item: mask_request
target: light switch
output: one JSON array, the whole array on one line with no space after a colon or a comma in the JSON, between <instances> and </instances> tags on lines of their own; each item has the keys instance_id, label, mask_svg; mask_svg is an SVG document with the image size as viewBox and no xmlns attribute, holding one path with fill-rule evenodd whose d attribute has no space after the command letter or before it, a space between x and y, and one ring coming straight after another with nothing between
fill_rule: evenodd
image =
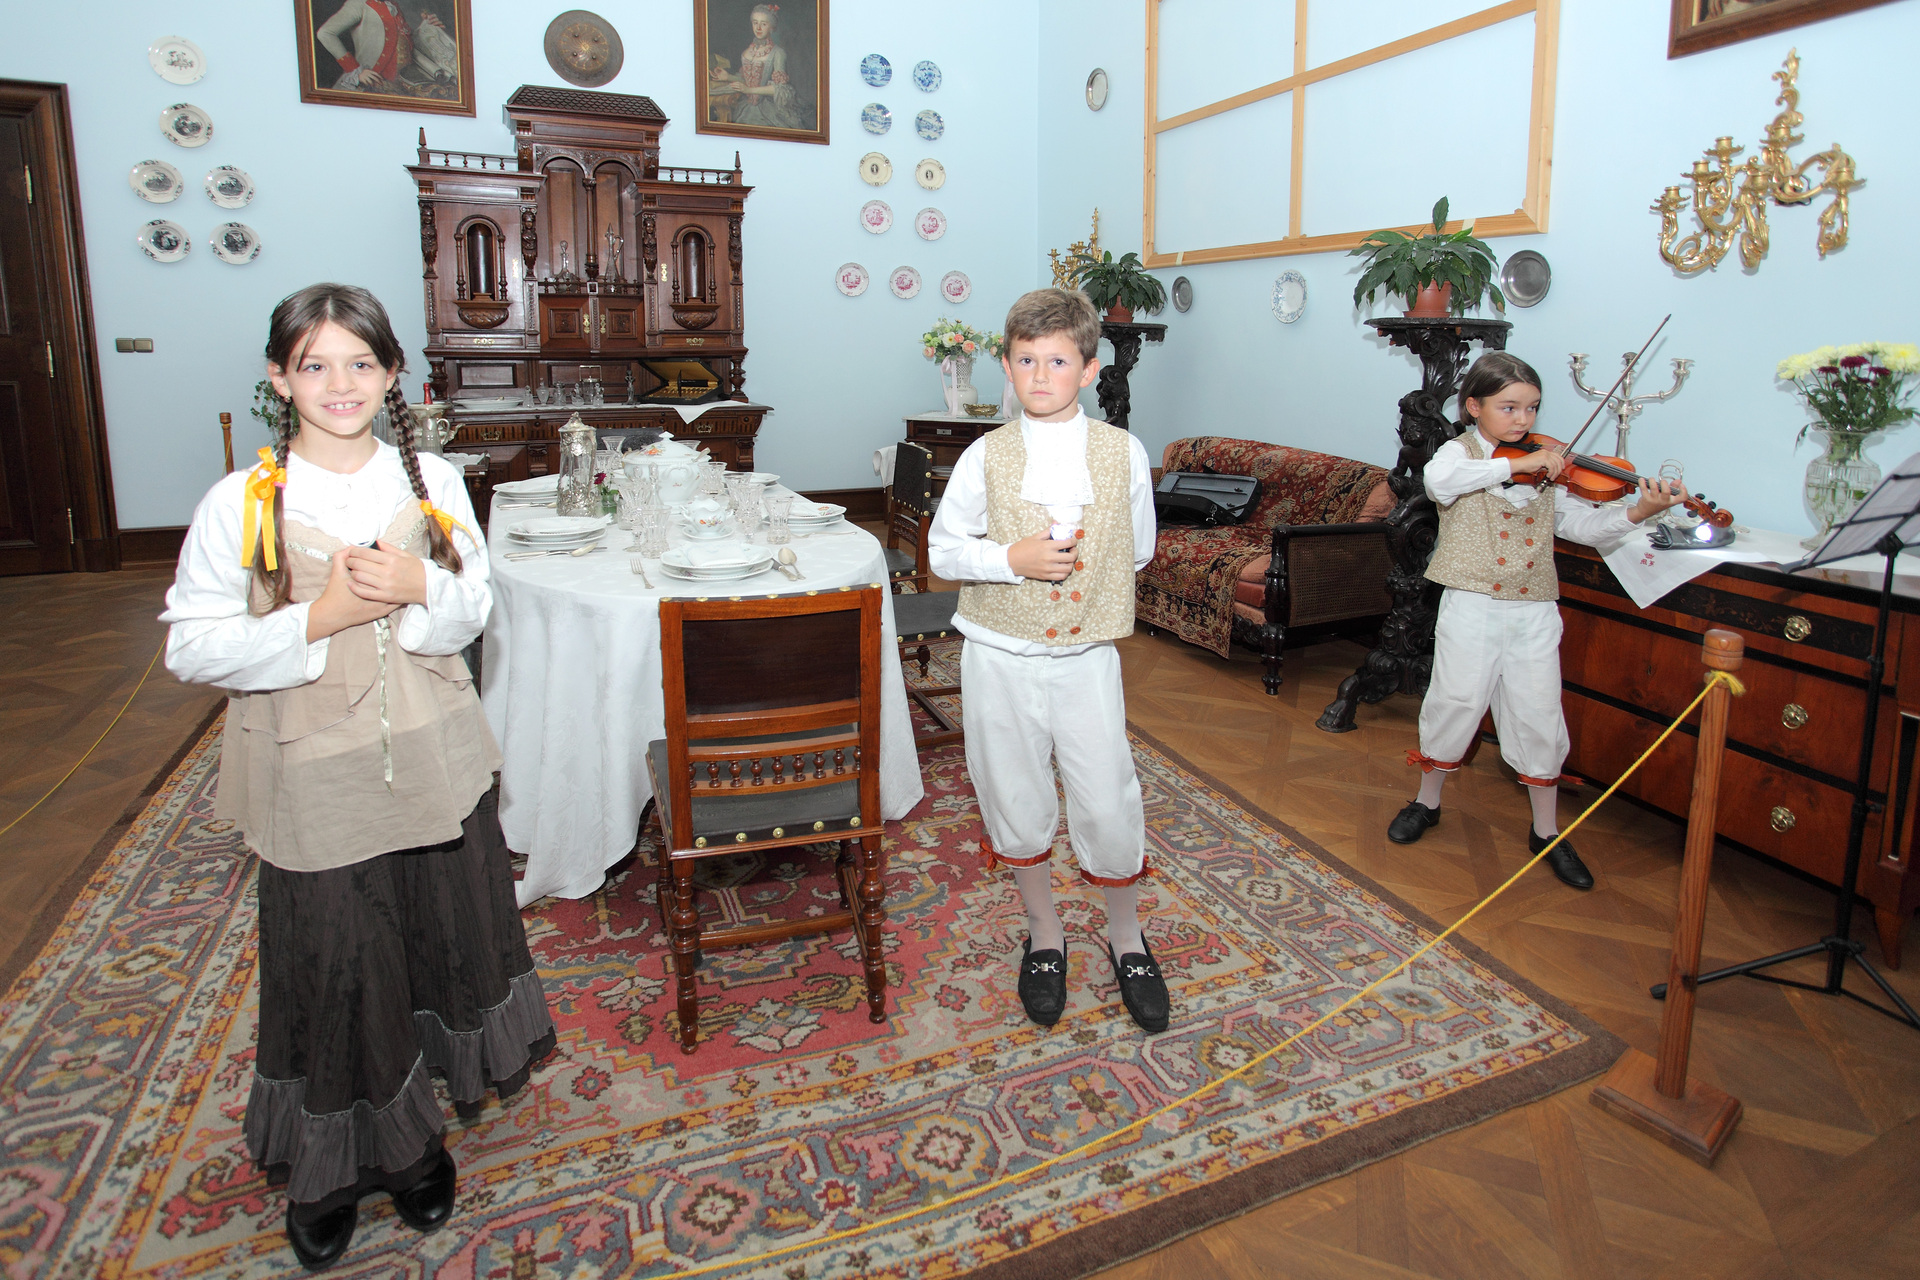
<instances>
[{"instance_id":1,"label":"light switch","mask_svg":"<svg viewBox=\"0 0 1920 1280\"><path fill-rule=\"evenodd\" d=\"M115 338L115 349L117 353L151 353L154 349L153 340L149 338Z\"/></svg>"}]
</instances>

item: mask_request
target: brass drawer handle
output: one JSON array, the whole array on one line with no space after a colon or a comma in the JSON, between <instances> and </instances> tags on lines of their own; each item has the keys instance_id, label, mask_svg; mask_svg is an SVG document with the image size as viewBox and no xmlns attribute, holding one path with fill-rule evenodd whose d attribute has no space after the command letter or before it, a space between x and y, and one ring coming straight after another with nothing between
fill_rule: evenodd
<instances>
[{"instance_id":1,"label":"brass drawer handle","mask_svg":"<svg viewBox=\"0 0 1920 1280\"><path fill-rule=\"evenodd\" d=\"M1777 832L1783 833L1791 829L1796 825L1797 819L1793 811L1784 806L1775 806L1770 810L1769 820L1771 827Z\"/></svg>"},{"instance_id":2,"label":"brass drawer handle","mask_svg":"<svg viewBox=\"0 0 1920 1280\"><path fill-rule=\"evenodd\" d=\"M1808 713L1804 707L1796 703L1788 703L1783 708L1781 714L1781 721L1784 726L1790 729L1797 729L1804 726L1809 720Z\"/></svg>"},{"instance_id":3,"label":"brass drawer handle","mask_svg":"<svg viewBox=\"0 0 1920 1280\"><path fill-rule=\"evenodd\" d=\"M497 426L482 426L479 432L482 441L491 442L497 442L503 439L503 427Z\"/></svg>"},{"instance_id":4,"label":"brass drawer handle","mask_svg":"<svg viewBox=\"0 0 1920 1280\"><path fill-rule=\"evenodd\" d=\"M1796 614L1789 617L1784 623L1782 634L1789 642L1799 642L1806 639L1811 634L1813 627L1811 621L1805 616Z\"/></svg>"},{"instance_id":5,"label":"brass drawer handle","mask_svg":"<svg viewBox=\"0 0 1920 1280\"><path fill-rule=\"evenodd\" d=\"M950 436L954 434L954 429L947 427L935 427L933 434L940 436Z\"/></svg>"}]
</instances>

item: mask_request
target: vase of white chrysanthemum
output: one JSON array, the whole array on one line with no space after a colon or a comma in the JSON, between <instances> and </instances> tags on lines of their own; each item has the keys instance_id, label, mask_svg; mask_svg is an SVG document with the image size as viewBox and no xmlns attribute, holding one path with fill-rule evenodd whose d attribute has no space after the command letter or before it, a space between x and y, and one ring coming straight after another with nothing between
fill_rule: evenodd
<instances>
[{"instance_id":1,"label":"vase of white chrysanthemum","mask_svg":"<svg viewBox=\"0 0 1920 1280\"><path fill-rule=\"evenodd\" d=\"M1920 345L1873 342L1825 347L1781 361L1776 377L1792 386L1816 418L1802 426L1796 444L1812 429L1822 440L1822 454L1807 465L1804 492L1817 529L1804 545L1817 546L1832 525L1845 518L1881 480L1881 469L1863 450L1877 433L1913 417L1908 379L1920 371Z\"/></svg>"}]
</instances>

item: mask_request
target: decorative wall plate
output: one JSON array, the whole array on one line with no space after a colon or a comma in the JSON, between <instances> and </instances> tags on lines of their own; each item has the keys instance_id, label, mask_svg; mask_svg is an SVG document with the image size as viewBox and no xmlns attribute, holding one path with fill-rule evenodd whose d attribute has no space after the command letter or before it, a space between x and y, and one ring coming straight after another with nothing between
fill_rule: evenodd
<instances>
[{"instance_id":1,"label":"decorative wall plate","mask_svg":"<svg viewBox=\"0 0 1920 1280\"><path fill-rule=\"evenodd\" d=\"M891 161L884 155L877 152L869 152L861 158L859 165L860 177L870 185L879 186L889 182L892 175Z\"/></svg>"},{"instance_id":2,"label":"decorative wall plate","mask_svg":"<svg viewBox=\"0 0 1920 1280\"><path fill-rule=\"evenodd\" d=\"M191 241L185 229L171 220L156 219L145 224L137 233L136 240L143 252L154 261L165 263L178 262L187 256L191 247Z\"/></svg>"},{"instance_id":3,"label":"decorative wall plate","mask_svg":"<svg viewBox=\"0 0 1920 1280\"><path fill-rule=\"evenodd\" d=\"M923 240L933 241L939 239L945 234L948 224L946 216L940 209L929 207L921 210L915 215L914 226L917 233Z\"/></svg>"},{"instance_id":4,"label":"decorative wall plate","mask_svg":"<svg viewBox=\"0 0 1920 1280\"><path fill-rule=\"evenodd\" d=\"M944 134L944 122L939 113L927 108L917 113L915 120L916 132L920 138L929 141L937 141Z\"/></svg>"},{"instance_id":5,"label":"decorative wall plate","mask_svg":"<svg viewBox=\"0 0 1920 1280\"><path fill-rule=\"evenodd\" d=\"M243 265L254 260L263 245L259 236L249 225L238 222L228 222L216 226L211 233L209 243L215 255L225 262L235 265Z\"/></svg>"},{"instance_id":6,"label":"decorative wall plate","mask_svg":"<svg viewBox=\"0 0 1920 1280\"><path fill-rule=\"evenodd\" d=\"M210 199L221 208L233 209L243 207L252 201L255 191L253 180L245 171L233 165L224 165L215 168L205 175L203 185Z\"/></svg>"},{"instance_id":7,"label":"decorative wall plate","mask_svg":"<svg viewBox=\"0 0 1920 1280\"><path fill-rule=\"evenodd\" d=\"M571 84L590 88L605 85L617 76L623 65L624 51L620 36L610 22L595 13L578 9L562 12L549 23L543 38L543 49L547 62L553 71Z\"/></svg>"},{"instance_id":8,"label":"decorative wall plate","mask_svg":"<svg viewBox=\"0 0 1920 1280\"><path fill-rule=\"evenodd\" d=\"M924 92L933 92L939 88L943 78L940 68L931 61L924 60L915 64L912 74L915 85Z\"/></svg>"},{"instance_id":9,"label":"decorative wall plate","mask_svg":"<svg viewBox=\"0 0 1920 1280\"><path fill-rule=\"evenodd\" d=\"M889 287L896 297L903 299L911 299L919 293L922 286L922 280L917 270L909 266L901 266L894 269L889 276Z\"/></svg>"},{"instance_id":10,"label":"decorative wall plate","mask_svg":"<svg viewBox=\"0 0 1920 1280\"><path fill-rule=\"evenodd\" d=\"M1091 110L1098 111L1102 109L1108 100L1110 87L1108 74L1103 68L1096 68L1089 75L1085 88L1085 96L1087 104Z\"/></svg>"},{"instance_id":11,"label":"decorative wall plate","mask_svg":"<svg viewBox=\"0 0 1920 1280\"><path fill-rule=\"evenodd\" d=\"M1510 255L1503 265L1500 274L1502 289L1508 300L1521 307L1531 307L1541 301L1549 291L1551 280L1551 269L1546 259L1534 250L1521 250Z\"/></svg>"},{"instance_id":12,"label":"decorative wall plate","mask_svg":"<svg viewBox=\"0 0 1920 1280\"><path fill-rule=\"evenodd\" d=\"M940 288L942 296L949 302L959 303L967 300L971 293L971 280L961 271L950 271L942 277Z\"/></svg>"},{"instance_id":13,"label":"decorative wall plate","mask_svg":"<svg viewBox=\"0 0 1920 1280\"><path fill-rule=\"evenodd\" d=\"M876 102L868 104L862 109L861 122L864 129L871 134L882 135L889 131L892 121L890 110L882 104Z\"/></svg>"},{"instance_id":14,"label":"decorative wall plate","mask_svg":"<svg viewBox=\"0 0 1920 1280\"><path fill-rule=\"evenodd\" d=\"M874 234L880 234L890 230L894 220L892 210L886 202L876 199L863 204L860 214L861 224L868 231Z\"/></svg>"},{"instance_id":15,"label":"decorative wall plate","mask_svg":"<svg viewBox=\"0 0 1920 1280\"><path fill-rule=\"evenodd\" d=\"M835 276L836 287L844 296L857 297L864 293L869 285L870 277L866 268L858 263L848 262L839 267Z\"/></svg>"},{"instance_id":16,"label":"decorative wall plate","mask_svg":"<svg viewBox=\"0 0 1920 1280\"><path fill-rule=\"evenodd\" d=\"M866 55L860 65L861 76L868 85L874 87L884 87L890 83L892 72L889 60L877 53Z\"/></svg>"},{"instance_id":17,"label":"decorative wall plate","mask_svg":"<svg viewBox=\"0 0 1920 1280\"><path fill-rule=\"evenodd\" d=\"M188 103L177 103L168 107L160 114L159 123L162 132L169 140L182 147L195 148L205 145L212 137L213 125L209 116L198 107Z\"/></svg>"},{"instance_id":18,"label":"decorative wall plate","mask_svg":"<svg viewBox=\"0 0 1920 1280\"><path fill-rule=\"evenodd\" d=\"M1282 271L1276 279L1272 293L1272 309L1276 319L1283 323L1291 324L1300 319L1304 312L1307 299L1307 284L1305 278L1297 270Z\"/></svg>"},{"instance_id":19,"label":"decorative wall plate","mask_svg":"<svg viewBox=\"0 0 1920 1280\"><path fill-rule=\"evenodd\" d=\"M129 177L129 185L144 201L158 204L170 202L177 198L184 185L182 175L174 166L162 161L149 159L132 166Z\"/></svg>"},{"instance_id":20,"label":"decorative wall plate","mask_svg":"<svg viewBox=\"0 0 1920 1280\"><path fill-rule=\"evenodd\" d=\"M178 36L165 36L148 46L147 54L149 62L155 72L170 83L184 85L197 82L204 76L207 66L205 55L194 42Z\"/></svg>"},{"instance_id":21,"label":"decorative wall plate","mask_svg":"<svg viewBox=\"0 0 1920 1280\"><path fill-rule=\"evenodd\" d=\"M1171 290L1171 300L1176 312L1184 313L1189 310L1192 304L1192 290L1190 281L1187 277L1181 276L1174 280Z\"/></svg>"},{"instance_id":22,"label":"decorative wall plate","mask_svg":"<svg viewBox=\"0 0 1920 1280\"><path fill-rule=\"evenodd\" d=\"M946 179L946 172L943 165L937 159L927 158L918 163L915 175L919 185L928 190L936 190L942 187Z\"/></svg>"}]
</instances>

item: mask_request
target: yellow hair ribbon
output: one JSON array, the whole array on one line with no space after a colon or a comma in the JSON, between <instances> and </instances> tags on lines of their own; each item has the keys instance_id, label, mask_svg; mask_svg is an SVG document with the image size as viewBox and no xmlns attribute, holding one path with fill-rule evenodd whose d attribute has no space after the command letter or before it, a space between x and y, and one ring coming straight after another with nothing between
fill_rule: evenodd
<instances>
[{"instance_id":1,"label":"yellow hair ribbon","mask_svg":"<svg viewBox=\"0 0 1920 1280\"><path fill-rule=\"evenodd\" d=\"M421 499L419 505L424 513L439 524L445 536L451 539L452 530L457 527L467 534L471 542L478 546L479 541L468 527L443 510L436 508L429 499Z\"/></svg>"},{"instance_id":2,"label":"yellow hair ribbon","mask_svg":"<svg viewBox=\"0 0 1920 1280\"><path fill-rule=\"evenodd\" d=\"M270 572L277 571L273 501L276 489L283 488L286 482L286 470L276 464L273 450L261 447L258 452L260 462L248 475L244 487L241 562L243 567L251 567L257 530L265 567Z\"/></svg>"}]
</instances>

